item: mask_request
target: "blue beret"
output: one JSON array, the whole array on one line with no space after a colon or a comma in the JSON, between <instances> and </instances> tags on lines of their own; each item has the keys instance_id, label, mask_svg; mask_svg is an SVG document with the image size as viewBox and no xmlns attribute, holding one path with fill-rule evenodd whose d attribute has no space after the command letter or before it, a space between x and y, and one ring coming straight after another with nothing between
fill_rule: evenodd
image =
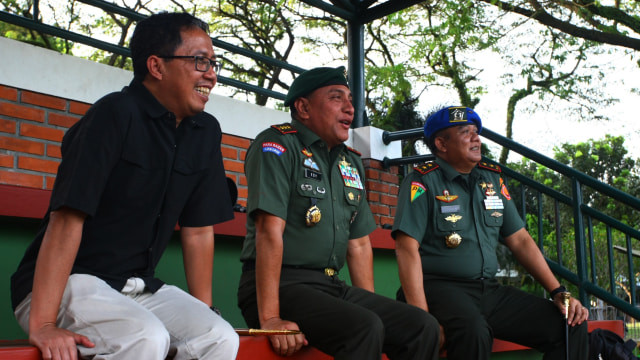
<instances>
[{"instance_id":1,"label":"blue beret","mask_svg":"<svg viewBox=\"0 0 640 360\"><path fill-rule=\"evenodd\" d=\"M474 110L466 107L454 106L450 106L442 109L433 114L426 120L424 128L424 134L427 139L430 139L432 135L443 129L454 126L474 124L478 127L478 133L480 133L482 129L482 123L480 118Z\"/></svg>"},{"instance_id":2,"label":"blue beret","mask_svg":"<svg viewBox=\"0 0 640 360\"><path fill-rule=\"evenodd\" d=\"M297 98L306 96L315 90L319 88L331 85L343 85L348 87L348 84L346 76L346 71L344 65L336 68L324 67L315 68L301 73L293 82L289 89L284 101L284 106L290 106Z\"/></svg>"}]
</instances>

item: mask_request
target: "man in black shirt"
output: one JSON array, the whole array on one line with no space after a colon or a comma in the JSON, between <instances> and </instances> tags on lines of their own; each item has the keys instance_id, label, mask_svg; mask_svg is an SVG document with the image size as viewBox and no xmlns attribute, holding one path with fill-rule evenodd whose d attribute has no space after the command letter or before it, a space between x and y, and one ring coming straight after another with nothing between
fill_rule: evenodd
<instances>
[{"instance_id":1,"label":"man in black shirt","mask_svg":"<svg viewBox=\"0 0 640 360\"><path fill-rule=\"evenodd\" d=\"M212 277L214 241L213 225L233 218L220 150L221 130L216 118L203 112L220 67L215 58L207 24L186 13L160 13L141 21L136 27L130 44L134 69L134 80L120 92L109 94L94 104L84 117L67 132L62 142L62 157L48 211L40 231L26 253L11 281L12 302L18 322L29 335L29 340L41 350L44 359L74 359L78 357L98 359L164 359L169 353L176 359L235 359L239 339L230 324L212 310ZM179 226L189 294L174 286L167 285L154 276L155 269L173 233L177 222Z\"/></svg>"}]
</instances>

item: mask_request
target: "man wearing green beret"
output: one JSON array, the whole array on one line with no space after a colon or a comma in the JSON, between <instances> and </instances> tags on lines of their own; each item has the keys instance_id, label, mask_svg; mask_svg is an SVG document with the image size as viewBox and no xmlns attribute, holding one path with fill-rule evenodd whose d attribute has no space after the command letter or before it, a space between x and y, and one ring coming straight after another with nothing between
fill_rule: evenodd
<instances>
[{"instance_id":1,"label":"man wearing green beret","mask_svg":"<svg viewBox=\"0 0 640 360\"><path fill-rule=\"evenodd\" d=\"M564 359L583 360L587 358L587 311L577 299L570 298L567 316L570 327L569 358L565 353L565 306L562 295L566 290L553 275L536 244L527 231L517 211L497 166L481 161L481 142L479 137L482 127L481 119L474 110L464 107L455 106L441 109L427 119L424 130L427 146L436 157L435 161L418 166L403 180L398 197L398 204L392 234L396 242L396 251L402 288L397 295L399 299L428 311L435 316L443 327L448 360L490 359L494 337L538 349L545 354L544 359ZM551 295L552 301L526 293L513 287L499 285L495 277L498 267L496 250L499 240L508 247L520 263Z\"/></svg>"},{"instance_id":2,"label":"man wearing green beret","mask_svg":"<svg viewBox=\"0 0 640 360\"><path fill-rule=\"evenodd\" d=\"M285 105L291 108L292 123L275 125L259 134L247 152L245 170L249 188L247 232L241 256L243 271L238 292L239 306L248 325L264 329L301 331L296 335L270 335L272 347L279 355L290 355L305 345L310 344L337 359L362 360L380 359L383 352L391 359L438 359L439 328L435 319L423 310L374 293L372 249L368 236L376 227L366 199L364 173L359 153L343 144L347 140L354 113L344 67L334 68L316 68L303 73L295 79L285 99ZM348 285L337 275L347 262L352 285Z\"/></svg>"}]
</instances>

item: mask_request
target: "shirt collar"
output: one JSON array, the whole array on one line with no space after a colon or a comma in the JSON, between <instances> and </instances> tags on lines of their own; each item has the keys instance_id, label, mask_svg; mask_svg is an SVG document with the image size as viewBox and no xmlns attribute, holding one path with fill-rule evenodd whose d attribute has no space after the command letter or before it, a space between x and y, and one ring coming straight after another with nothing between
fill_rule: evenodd
<instances>
[{"instance_id":1,"label":"shirt collar","mask_svg":"<svg viewBox=\"0 0 640 360\"><path fill-rule=\"evenodd\" d=\"M140 106L152 119L160 119L170 114L175 120L175 116L161 104L143 84L140 80L134 78L129 85L124 91L129 91L137 97ZM198 116L201 114L196 114L195 116L187 117L182 121L194 127L198 126L202 127L206 127L208 122L204 121L204 117Z\"/></svg>"}]
</instances>

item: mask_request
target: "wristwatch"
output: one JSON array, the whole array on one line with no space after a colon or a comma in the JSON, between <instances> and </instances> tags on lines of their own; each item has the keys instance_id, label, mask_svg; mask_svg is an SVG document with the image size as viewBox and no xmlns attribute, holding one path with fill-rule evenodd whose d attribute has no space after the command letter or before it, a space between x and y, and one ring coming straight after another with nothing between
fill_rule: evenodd
<instances>
[{"instance_id":1,"label":"wristwatch","mask_svg":"<svg viewBox=\"0 0 640 360\"><path fill-rule=\"evenodd\" d=\"M560 286L552 291L551 290L550 297L553 300L557 294L565 292L567 292L567 290L565 286L561 285Z\"/></svg>"}]
</instances>

